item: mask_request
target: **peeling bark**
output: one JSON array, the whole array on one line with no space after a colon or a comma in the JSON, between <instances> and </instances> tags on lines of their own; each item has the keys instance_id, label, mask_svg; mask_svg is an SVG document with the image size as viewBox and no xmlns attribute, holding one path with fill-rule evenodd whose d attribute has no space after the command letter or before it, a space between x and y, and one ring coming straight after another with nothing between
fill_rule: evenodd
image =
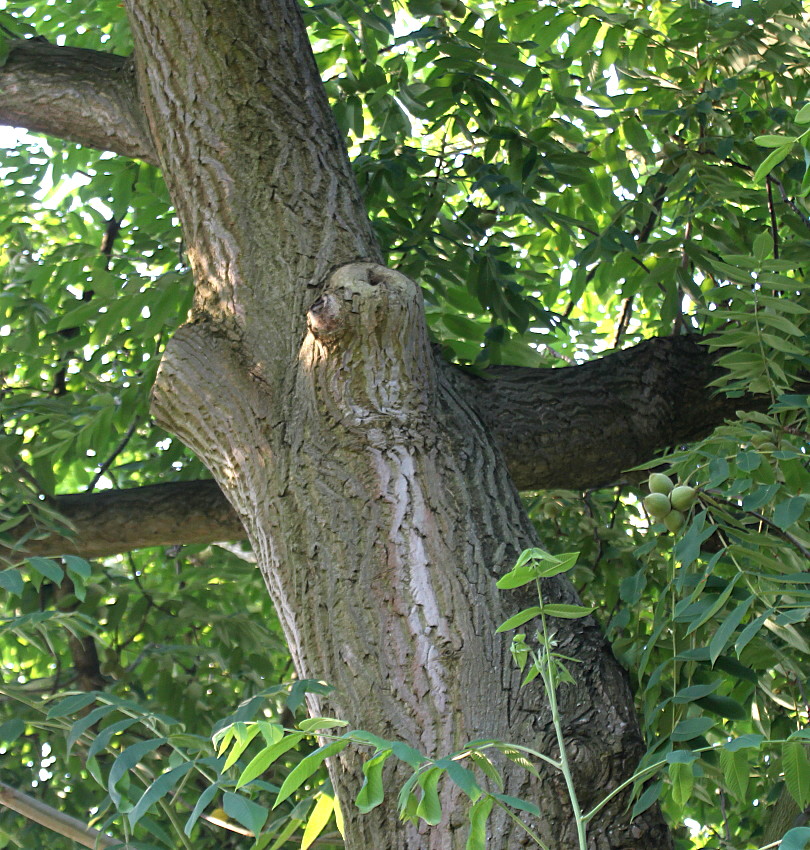
<instances>
[{"instance_id":1,"label":"peeling bark","mask_svg":"<svg viewBox=\"0 0 810 850\"><path fill-rule=\"evenodd\" d=\"M14 41L7 60L0 70L0 124L20 126L94 148L110 151L156 164L157 160L151 140L147 131L136 92L133 66L130 60L113 54L79 48L55 46L39 39Z\"/></svg>"}]
</instances>

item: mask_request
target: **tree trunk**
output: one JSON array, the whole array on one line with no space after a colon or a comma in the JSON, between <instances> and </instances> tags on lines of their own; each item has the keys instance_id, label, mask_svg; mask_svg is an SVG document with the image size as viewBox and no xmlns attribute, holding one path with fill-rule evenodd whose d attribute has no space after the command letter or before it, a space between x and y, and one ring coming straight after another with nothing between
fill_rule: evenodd
<instances>
[{"instance_id":1,"label":"tree trunk","mask_svg":"<svg viewBox=\"0 0 810 850\"><path fill-rule=\"evenodd\" d=\"M500 454L482 422L432 359L418 285L382 265L293 0L129 0L141 102L184 230L198 289L191 322L178 332L166 353L154 393L154 415L204 460L247 529L301 677L324 679L335 688L327 699L312 697L309 707L439 758L483 736L523 744L555 756L556 741L542 687L522 689L497 625L528 602L520 592L497 592L494 582L536 538ZM559 651L578 660L572 672L577 684L560 688L560 705L580 800L586 809L631 773L643 749L625 676L592 620L557 621ZM348 748L330 768L343 806L347 848L463 848L467 804L454 785L442 786L443 820L436 828L399 825L395 811L396 785L404 771L391 770L386 804L361 817L351 803L361 783L360 754ZM506 771L507 793L537 801L544 815L533 825L552 849L575 847L575 835L561 775L543 770L539 779L513 766ZM656 809L629 824L625 798L618 798L589 827L589 846L609 850L667 847L669 838ZM492 814L488 847L528 847L527 836L503 814ZM577 602L569 582L554 578L544 590L550 600Z\"/></svg>"}]
</instances>

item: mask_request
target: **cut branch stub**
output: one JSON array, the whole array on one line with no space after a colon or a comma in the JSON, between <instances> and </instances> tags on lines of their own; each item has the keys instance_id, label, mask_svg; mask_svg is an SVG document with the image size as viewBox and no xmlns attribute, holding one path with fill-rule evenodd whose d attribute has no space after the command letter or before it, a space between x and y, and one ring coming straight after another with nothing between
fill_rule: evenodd
<instances>
[{"instance_id":1,"label":"cut branch stub","mask_svg":"<svg viewBox=\"0 0 810 850\"><path fill-rule=\"evenodd\" d=\"M354 263L342 267L331 275L320 298L310 307L307 316L308 331L300 350L300 395L314 403L320 416L334 420L349 428L398 423L413 428L415 422L423 419L435 404L436 376L423 314L419 287L404 275L376 264Z\"/></svg>"}]
</instances>

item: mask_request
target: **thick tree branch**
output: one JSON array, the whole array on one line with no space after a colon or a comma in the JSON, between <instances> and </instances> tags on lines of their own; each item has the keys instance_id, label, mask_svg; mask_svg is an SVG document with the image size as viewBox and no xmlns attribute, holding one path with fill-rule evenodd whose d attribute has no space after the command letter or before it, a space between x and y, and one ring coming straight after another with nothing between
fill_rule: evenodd
<instances>
[{"instance_id":1,"label":"thick tree branch","mask_svg":"<svg viewBox=\"0 0 810 850\"><path fill-rule=\"evenodd\" d=\"M85 49L57 46L37 39L15 41L6 63L0 70L0 123L23 127L95 148L107 150L156 164L157 158L137 98L134 71L130 60L121 56Z\"/></svg>"},{"instance_id":2,"label":"thick tree branch","mask_svg":"<svg viewBox=\"0 0 810 850\"><path fill-rule=\"evenodd\" d=\"M766 398L728 399L705 388L720 373L710 352L691 337L656 338L581 366L544 370L500 366L489 370L490 381L447 367L445 378L462 384L463 395L472 402L495 437L516 485L522 489L586 489L614 482L628 468L651 459L658 450L702 437L738 410L766 406ZM80 554L85 557L99 557L148 546L203 543L244 538L240 521L213 480L159 484L134 489L57 497L55 506L75 528L70 538L54 534L26 541L23 552L0 548L0 555L10 560L30 555ZM14 528L17 537L32 529L31 523Z\"/></svg>"},{"instance_id":3,"label":"thick tree branch","mask_svg":"<svg viewBox=\"0 0 810 850\"><path fill-rule=\"evenodd\" d=\"M656 338L580 366L543 370L520 367L494 367L486 372L487 380L464 374L481 419L488 425L507 462L512 477L519 489L585 489L610 484L626 470L653 458L658 450L699 439L738 410L767 406L767 398L728 398L706 387L721 374L710 351L693 336Z\"/></svg>"}]
</instances>

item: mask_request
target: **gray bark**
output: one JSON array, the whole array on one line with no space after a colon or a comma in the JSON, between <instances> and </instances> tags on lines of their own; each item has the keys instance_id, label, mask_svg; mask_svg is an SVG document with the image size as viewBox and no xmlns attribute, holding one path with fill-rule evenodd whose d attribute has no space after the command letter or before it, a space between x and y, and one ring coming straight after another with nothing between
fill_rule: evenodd
<instances>
[{"instance_id":1,"label":"gray bark","mask_svg":"<svg viewBox=\"0 0 810 850\"><path fill-rule=\"evenodd\" d=\"M237 516L214 480L200 480L159 484L136 488L57 496L48 503L65 518L64 530L54 530L28 519L5 534L10 539L23 541L18 545L0 546L0 558L15 562L30 555L51 556L73 554L88 558L97 558L145 547L205 543L240 539L244 537L244 530Z\"/></svg>"},{"instance_id":2,"label":"gray bark","mask_svg":"<svg viewBox=\"0 0 810 850\"><path fill-rule=\"evenodd\" d=\"M311 710L339 714L356 727L403 740L433 756L444 756L472 738L491 736L552 750L554 737L544 696L538 688L521 691L496 627L524 598L495 591L494 580L535 537L504 464L484 425L432 359L417 285L373 262L380 257L317 74L297 6L293 1L128 0L141 98L163 169L183 226L198 289L192 322L177 333L165 355L153 396L155 416L202 457L243 521L285 631L299 675L327 679L336 689L328 701L312 698ZM630 773L642 747L625 678L593 622L560 621L560 650L581 660L577 687L562 691L562 709L580 793L586 805ZM360 784L358 753L348 751L330 768L346 814L348 848L462 848L465 804L451 785L444 788L445 818L436 830L400 825L391 802L359 818L350 803ZM540 800L544 816L536 826L552 848L571 847L572 826L558 776L510 771L507 789ZM630 824L619 799L591 827L593 848L665 847L668 835L655 811ZM491 847L523 847L526 839L509 820L492 817ZM568 582L549 582L551 598L576 600Z\"/></svg>"},{"instance_id":3,"label":"gray bark","mask_svg":"<svg viewBox=\"0 0 810 850\"><path fill-rule=\"evenodd\" d=\"M56 46L39 40L19 40L12 44L7 61L0 69L0 123L23 127L91 147L114 152L153 163L157 162L151 139L146 129L135 89L134 70L130 60L116 55L78 48Z\"/></svg>"},{"instance_id":4,"label":"gray bark","mask_svg":"<svg viewBox=\"0 0 810 850\"><path fill-rule=\"evenodd\" d=\"M712 355L692 337L658 338L581 366L542 370L498 366L478 378L441 362L437 366L485 424L518 489L589 489L634 478L624 471L655 456L656 451L701 437L737 410L760 408L768 401L763 397L730 398L711 394L705 386L719 374ZM139 488L55 497L52 505L64 515L71 529L65 536L43 529L39 534L31 521L14 528L15 538L34 532L17 551L0 548L0 556L80 554L86 557L99 557L146 546L205 543L242 538L241 522L214 481L168 483Z\"/></svg>"},{"instance_id":5,"label":"gray bark","mask_svg":"<svg viewBox=\"0 0 810 850\"><path fill-rule=\"evenodd\" d=\"M246 381L247 369L229 343L198 324L177 334L155 390L155 410L161 420L224 475L220 481L244 521L281 619L300 676L323 678L336 687L329 701L312 700L312 711L336 715L379 735L402 740L437 758L473 739L491 736L555 753L554 733L541 689L522 691L509 659L507 641L494 635L495 626L528 601L518 593L499 594L494 580L512 564L521 548L538 543L503 464L480 419L433 367L415 284L381 267L357 264L339 269L312 310L282 427L272 427L274 406L259 383ZM561 706L583 804L593 803L631 771L642 750L627 682L592 620L559 623L560 652L578 658L576 687L561 690ZM450 848L464 847L463 801L449 788L445 789L446 820L433 831L398 825L392 802L359 819L350 806L361 780L357 753L345 751L332 773L348 817L347 847ZM554 849L573 846L572 829L560 777L546 773L538 783L526 773L509 772L507 792L541 801L545 818L535 826ZM591 844L595 849L667 846L667 835L654 812L630 826L621 799L591 826ZM491 847L525 847L525 837L503 818L492 817ZM545 593L556 601L577 602L571 586L563 580L550 582Z\"/></svg>"},{"instance_id":6,"label":"gray bark","mask_svg":"<svg viewBox=\"0 0 810 850\"><path fill-rule=\"evenodd\" d=\"M533 404L548 404L548 385L523 372L503 371L489 387L437 364L432 358L417 285L383 266L293 0L126 0L134 37L139 104L133 107L131 80L117 59L88 77L109 100L84 135L41 94L41 124L17 88L0 106L0 118L121 152L124 137L130 155L159 160L181 220L197 286L192 321L178 332L166 353L154 394L155 415L203 458L246 529L286 633L299 675L325 679L336 687L328 701L312 699L312 711L338 714L357 727L410 743L433 757L444 756L473 738L494 737L555 753L555 739L542 689L521 689L496 626L528 601L519 592L499 593L493 583L524 547L538 543L497 443L514 444L516 419L502 416L503 408L534 392L538 401L523 407L523 424L548 458L565 437L573 412L562 427ZM627 681L592 620L558 622L559 650L578 659L576 686L561 689L560 704L581 801L587 808L631 772L642 749ZM391 802L360 818L350 804L360 784L359 755L348 749L331 768L347 816L348 848L460 848L465 844L464 802L450 785L442 789L445 818L435 830L400 825ZM537 800L544 813L536 827L554 850L573 846L572 826L560 776L545 771L538 780L513 768L506 771L507 792ZM630 824L620 797L590 826L589 845L600 850L666 848L671 841L656 809ZM28 67L32 87L51 76L66 112L83 78L72 58L63 69ZM492 816L490 847L524 847L526 837L503 817ZM567 581L552 580L544 590L552 601L577 601ZM2 85L14 85L27 58L27 45L13 56ZM613 415L599 391L588 415ZM126 132L111 131L117 111Z\"/></svg>"}]
</instances>

